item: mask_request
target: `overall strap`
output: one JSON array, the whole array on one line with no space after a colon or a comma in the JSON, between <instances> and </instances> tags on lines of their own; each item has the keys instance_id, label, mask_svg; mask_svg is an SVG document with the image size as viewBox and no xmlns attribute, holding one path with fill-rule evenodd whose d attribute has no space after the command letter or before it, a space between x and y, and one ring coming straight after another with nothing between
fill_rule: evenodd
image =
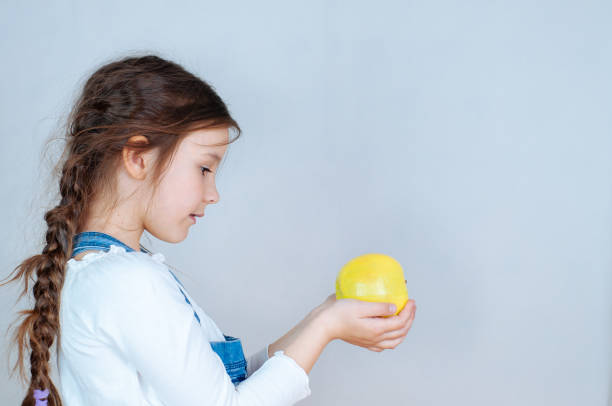
<instances>
[{"instance_id":1,"label":"overall strap","mask_svg":"<svg viewBox=\"0 0 612 406\"><path fill-rule=\"evenodd\" d=\"M87 231L79 233L73 237L73 250L71 256L71 258L84 251L93 250L100 250L107 251L110 249L110 245L117 245L124 248L130 252L135 250L117 239L105 233L92 231ZM146 252L146 250L141 246L140 252Z\"/></svg>"}]
</instances>

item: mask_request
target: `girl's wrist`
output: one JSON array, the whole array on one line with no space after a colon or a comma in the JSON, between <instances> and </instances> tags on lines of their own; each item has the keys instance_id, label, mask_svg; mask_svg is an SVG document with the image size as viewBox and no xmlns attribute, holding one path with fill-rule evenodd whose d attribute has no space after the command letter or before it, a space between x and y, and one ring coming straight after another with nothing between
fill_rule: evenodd
<instances>
[{"instance_id":1,"label":"girl's wrist","mask_svg":"<svg viewBox=\"0 0 612 406\"><path fill-rule=\"evenodd\" d=\"M326 345L332 341L337 338L334 332L333 326L334 326L333 320L331 316L330 308L324 305L320 305L311 311L307 318L315 331L319 335Z\"/></svg>"}]
</instances>

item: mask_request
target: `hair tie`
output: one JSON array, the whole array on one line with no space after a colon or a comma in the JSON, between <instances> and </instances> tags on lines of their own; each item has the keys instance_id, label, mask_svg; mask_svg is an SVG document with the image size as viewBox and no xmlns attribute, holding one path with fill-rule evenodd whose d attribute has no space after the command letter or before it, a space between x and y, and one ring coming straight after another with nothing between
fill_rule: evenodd
<instances>
[{"instance_id":1,"label":"hair tie","mask_svg":"<svg viewBox=\"0 0 612 406\"><path fill-rule=\"evenodd\" d=\"M47 406L47 399L42 399L45 398L49 395L49 391L50 390L46 389L43 391L36 389L34 391L34 397L36 401L35 406Z\"/></svg>"}]
</instances>

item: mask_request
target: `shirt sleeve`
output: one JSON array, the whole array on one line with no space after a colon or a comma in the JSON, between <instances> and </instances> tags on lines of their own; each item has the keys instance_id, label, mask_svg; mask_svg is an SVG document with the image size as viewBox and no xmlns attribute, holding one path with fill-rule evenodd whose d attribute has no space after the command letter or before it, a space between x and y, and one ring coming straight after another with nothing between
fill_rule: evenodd
<instances>
[{"instance_id":1,"label":"shirt sleeve","mask_svg":"<svg viewBox=\"0 0 612 406\"><path fill-rule=\"evenodd\" d=\"M100 333L111 338L118 350L154 389L165 405L238 406L282 406L291 405L310 395L309 378L305 371L291 358L279 350L268 360L267 349L260 351L250 358L252 365L248 366L247 378L237 386L232 383L221 359L212 349L193 315L193 311L175 286L155 265L122 269L113 276L111 287L107 291L99 326Z\"/></svg>"}]
</instances>

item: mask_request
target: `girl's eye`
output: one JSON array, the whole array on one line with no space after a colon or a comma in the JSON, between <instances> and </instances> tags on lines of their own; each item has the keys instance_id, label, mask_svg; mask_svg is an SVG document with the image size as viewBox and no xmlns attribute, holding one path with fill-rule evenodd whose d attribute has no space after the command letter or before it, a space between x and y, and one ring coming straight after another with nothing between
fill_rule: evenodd
<instances>
[{"instance_id":1,"label":"girl's eye","mask_svg":"<svg viewBox=\"0 0 612 406\"><path fill-rule=\"evenodd\" d=\"M208 168L204 166L201 166L201 170L203 175L207 172L211 172L212 174L212 171Z\"/></svg>"}]
</instances>

